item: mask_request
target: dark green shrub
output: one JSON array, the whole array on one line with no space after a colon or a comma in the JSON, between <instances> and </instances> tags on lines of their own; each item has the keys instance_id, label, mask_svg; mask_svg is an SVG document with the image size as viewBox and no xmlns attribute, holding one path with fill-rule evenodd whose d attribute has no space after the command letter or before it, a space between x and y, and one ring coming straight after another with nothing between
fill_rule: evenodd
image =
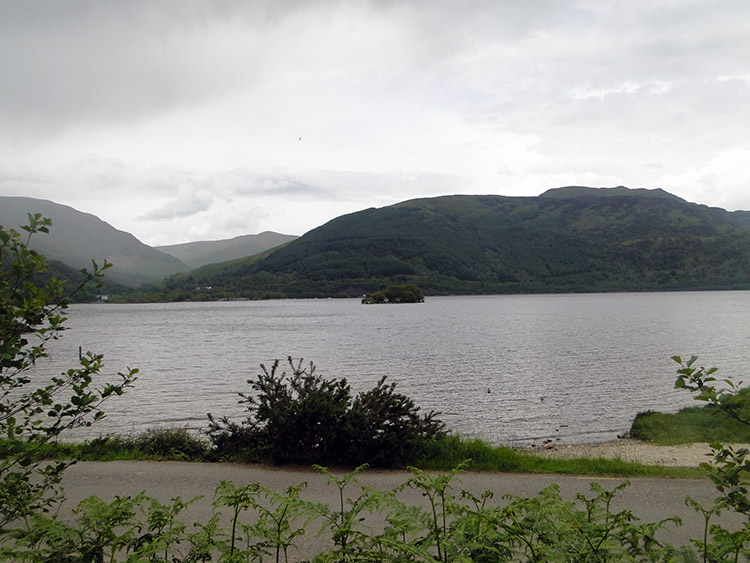
<instances>
[{"instance_id":1,"label":"dark green shrub","mask_svg":"<svg viewBox=\"0 0 750 563\"><path fill-rule=\"evenodd\" d=\"M209 428L207 432L212 446L209 456L212 461L223 461L227 460L251 463L258 463L272 458L266 442L262 440L259 432L245 421L238 423L227 418L216 419L209 413Z\"/></svg>"},{"instance_id":2,"label":"dark green shrub","mask_svg":"<svg viewBox=\"0 0 750 563\"><path fill-rule=\"evenodd\" d=\"M288 463L354 466L363 463L385 467L402 466L417 458L423 443L444 436L444 424L435 418L435 412L420 416L414 402L406 396L395 392L395 384L386 385L383 377L372 390L359 394L353 401L347 379L327 379L316 374L314 363L303 369L301 359L296 363L288 358L292 374L280 373L279 360L275 361L270 370L262 365L262 372L251 384L255 394L242 394L240 403L247 406L248 416L240 424L225 417L217 420L210 415L209 436L214 446L214 455L219 459L237 459L272 462L278 464Z\"/></svg>"},{"instance_id":3,"label":"dark green shrub","mask_svg":"<svg viewBox=\"0 0 750 563\"><path fill-rule=\"evenodd\" d=\"M325 380L316 374L312 362L309 369L303 368L301 359L295 366L290 357L291 377L279 372L279 360L274 361L270 370L261 364L262 372L254 381L248 380L256 394L241 394L240 404L246 404L250 415L241 423L234 422L225 417L218 420L209 415L210 424L208 433L219 459L236 458L252 461L269 461L276 464L291 463L304 463L309 459L321 459L330 460L333 456L336 443L335 429L341 428L350 398L349 388L345 380L334 382Z\"/></svg>"},{"instance_id":4,"label":"dark green shrub","mask_svg":"<svg viewBox=\"0 0 750 563\"><path fill-rule=\"evenodd\" d=\"M369 391L358 394L353 403L347 417L350 453L349 457L354 464L365 463L375 466L402 466L414 461L417 454L421 451L424 441L431 441L444 435L444 424L435 418L435 413L431 412L424 416L419 415L419 409L411 398L395 392L396 383L386 385L384 376L374 388Z\"/></svg>"}]
</instances>

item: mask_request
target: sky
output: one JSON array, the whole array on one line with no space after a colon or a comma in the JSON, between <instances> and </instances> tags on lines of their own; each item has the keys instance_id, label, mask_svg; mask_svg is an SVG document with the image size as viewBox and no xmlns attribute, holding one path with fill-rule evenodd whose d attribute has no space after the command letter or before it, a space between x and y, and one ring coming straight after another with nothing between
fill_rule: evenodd
<instances>
[{"instance_id":1,"label":"sky","mask_svg":"<svg viewBox=\"0 0 750 563\"><path fill-rule=\"evenodd\" d=\"M160 0L23 0L0 0L0 195L48 199L92 214L152 245L222 239L269 230L298 236L340 215L420 197L460 194L535 196L559 186L661 188L689 201L732 210L750 208L750 2L729 0L306 0Z\"/></svg>"}]
</instances>

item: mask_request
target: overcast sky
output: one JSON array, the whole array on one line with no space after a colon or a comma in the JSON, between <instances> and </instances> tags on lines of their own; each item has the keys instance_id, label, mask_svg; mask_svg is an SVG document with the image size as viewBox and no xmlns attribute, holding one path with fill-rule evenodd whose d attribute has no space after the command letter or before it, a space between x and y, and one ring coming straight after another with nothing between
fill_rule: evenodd
<instances>
[{"instance_id":1,"label":"overcast sky","mask_svg":"<svg viewBox=\"0 0 750 563\"><path fill-rule=\"evenodd\" d=\"M669 0L301 1L0 0L0 195L22 195L52 200L94 214L151 245L224 238L267 230L299 235L342 214L416 198L461 193L535 196L551 188L568 185L662 188L691 202L750 211L750 2Z\"/></svg>"}]
</instances>

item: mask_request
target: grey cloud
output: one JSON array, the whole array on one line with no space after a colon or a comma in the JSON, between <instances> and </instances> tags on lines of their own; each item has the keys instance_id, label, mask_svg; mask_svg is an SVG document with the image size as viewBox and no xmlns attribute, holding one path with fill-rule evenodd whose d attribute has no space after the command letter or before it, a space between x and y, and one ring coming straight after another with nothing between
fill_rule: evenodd
<instances>
[{"instance_id":1,"label":"grey cloud","mask_svg":"<svg viewBox=\"0 0 750 563\"><path fill-rule=\"evenodd\" d=\"M746 147L750 89L750 4L745 2L673 0L655 2L607 0L478 0L467 3L453 0L163 0L71 0L64 2L0 0L0 153L3 193L22 191L53 199L57 193L81 199L137 199L144 224L158 220L162 230L192 221L202 226L217 212L227 217L240 199L249 208L273 214L279 200L305 209L381 205L413 197L463 192L477 185L494 190L499 172L540 193L558 179L612 178L612 183L657 181L663 177L700 184L720 175L728 164L721 159L708 168L712 174L679 175L687 167L705 168L710 160L734 147ZM152 201L154 209L142 209L142 201ZM173 194L171 204L164 205L164 194Z\"/></svg>"},{"instance_id":2,"label":"grey cloud","mask_svg":"<svg viewBox=\"0 0 750 563\"><path fill-rule=\"evenodd\" d=\"M486 1L474 3L444 2L427 3L240 1L126 2L3 2L0 6L0 62L5 86L0 91L0 109L5 123L16 122L39 132L72 123L133 119L224 95L271 72L285 72L285 58L277 69L265 59L280 49L298 49L301 53L315 46L297 44L297 38L274 34L275 25L301 13L313 27L336 17L364 18L367 13L381 17L393 27L407 26L398 57L418 66L410 71L435 73L438 85L450 88L451 73L448 64L454 58L460 66L478 56L486 63L473 77L506 92L516 90L534 74L534 65L552 70L538 75L529 85L552 89L557 84L588 84L592 90L608 90L619 80L644 81L673 76L705 72L704 64L718 65L728 73L736 70L736 61L747 61L748 47L738 23L724 32L729 49L710 30L735 15L741 21L744 10L729 3L686 3L508 2ZM385 43L370 57L387 65L396 62L387 56L391 46ZM457 81L452 88L471 91L473 84ZM352 68L372 61L351 61ZM705 22L706 31L695 25L696 21Z\"/></svg>"},{"instance_id":3,"label":"grey cloud","mask_svg":"<svg viewBox=\"0 0 750 563\"><path fill-rule=\"evenodd\" d=\"M297 48L304 52L312 46L296 43L298 38L274 35L274 26L297 13L309 18L311 27L349 10L363 22L370 11L392 20L393 27L404 24L399 18L406 14L417 35L408 46L414 53L402 53L408 58L435 59L460 46L455 42L470 41L470 33L445 34L444 29L458 17L464 26L484 25L489 34L491 25L480 9L460 10L454 4L417 9L404 9L395 4L385 11L377 3L303 2L274 1L256 2L90 2L74 1L62 3L4 2L0 6L0 66L3 70L4 87L0 91L0 109L6 118L42 129L72 123L128 119L153 114L183 103L192 103L222 95L264 72L268 49ZM501 9L493 8L504 35L519 27L505 24L505 15L519 12L500 2ZM381 45L377 58L391 46Z\"/></svg>"},{"instance_id":4,"label":"grey cloud","mask_svg":"<svg viewBox=\"0 0 750 563\"><path fill-rule=\"evenodd\" d=\"M255 216L260 216L257 205L262 201L276 201L279 205L285 203L305 204L362 202L362 208L375 204L386 205L402 200L406 192L414 197L459 192L465 184L459 177L425 173L405 174L365 173L338 171L299 171L294 173L278 171L257 171L245 169L199 175L187 171L183 172L170 171L169 177L173 187L169 189L163 181L160 191L168 190L180 193L168 203L139 216L140 221L166 221L188 217L223 206L228 208L255 206Z\"/></svg>"},{"instance_id":5,"label":"grey cloud","mask_svg":"<svg viewBox=\"0 0 750 563\"><path fill-rule=\"evenodd\" d=\"M383 201L392 202L400 201L405 193L421 195L458 192L465 186L466 180L459 177L432 173L389 173L319 170L315 171L298 171L294 173L246 173L243 187L232 191L235 196L285 196L304 201Z\"/></svg>"},{"instance_id":6,"label":"grey cloud","mask_svg":"<svg viewBox=\"0 0 750 563\"><path fill-rule=\"evenodd\" d=\"M297 175L286 172L278 172L254 171L244 169L235 170L228 174L219 174L212 181L215 185L219 185L230 194L237 196L293 196L306 198L310 197L317 198L326 198L330 196L330 191L321 186L304 180Z\"/></svg>"},{"instance_id":7,"label":"grey cloud","mask_svg":"<svg viewBox=\"0 0 750 563\"><path fill-rule=\"evenodd\" d=\"M188 190L183 189L178 197L166 204L158 208L141 215L138 219L148 221L168 221L179 218L184 218L194 216L211 208L213 202L213 198L205 194L197 194Z\"/></svg>"},{"instance_id":8,"label":"grey cloud","mask_svg":"<svg viewBox=\"0 0 750 563\"><path fill-rule=\"evenodd\" d=\"M36 133L53 130L71 123L100 123L156 114L181 104L200 102L223 93L252 78L262 53L251 50L253 28L239 27L232 15L238 8L226 3L172 2L135 2L3 2L0 6L0 66L3 70L3 86L0 90L0 114L6 123L13 122ZM247 44L238 41L245 33L249 39ZM260 13L256 25L263 21L264 14Z\"/></svg>"}]
</instances>

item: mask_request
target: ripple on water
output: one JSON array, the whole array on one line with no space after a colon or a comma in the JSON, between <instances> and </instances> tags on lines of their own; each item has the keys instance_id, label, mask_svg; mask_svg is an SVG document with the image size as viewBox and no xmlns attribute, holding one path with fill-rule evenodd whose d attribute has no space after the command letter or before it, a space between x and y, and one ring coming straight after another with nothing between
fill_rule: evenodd
<instances>
[{"instance_id":1,"label":"ripple on water","mask_svg":"<svg viewBox=\"0 0 750 563\"><path fill-rule=\"evenodd\" d=\"M238 419L245 415L237 394L250 391L247 381L260 372L259 364L292 356L314 361L321 376L347 378L355 393L372 387L384 375L426 412L435 410L454 432L502 443L549 438L580 442L604 441L628 430L635 413L646 410L672 411L693 403L686 393L673 390L675 367L669 356L698 354L706 365L720 366L722 375L742 377L750 338L750 292L685 292L681 293L451 297L429 298L421 305L363 307L358 300L314 300L122 305L73 305L69 311L69 330L51 347L52 359L38 364L36 371L48 375L67 369L77 360L78 347L104 354L107 378L131 365L142 370L133 390L107 404L108 417L88 431L93 434L127 430L138 431L160 424L195 425L209 412Z\"/></svg>"}]
</instances>

